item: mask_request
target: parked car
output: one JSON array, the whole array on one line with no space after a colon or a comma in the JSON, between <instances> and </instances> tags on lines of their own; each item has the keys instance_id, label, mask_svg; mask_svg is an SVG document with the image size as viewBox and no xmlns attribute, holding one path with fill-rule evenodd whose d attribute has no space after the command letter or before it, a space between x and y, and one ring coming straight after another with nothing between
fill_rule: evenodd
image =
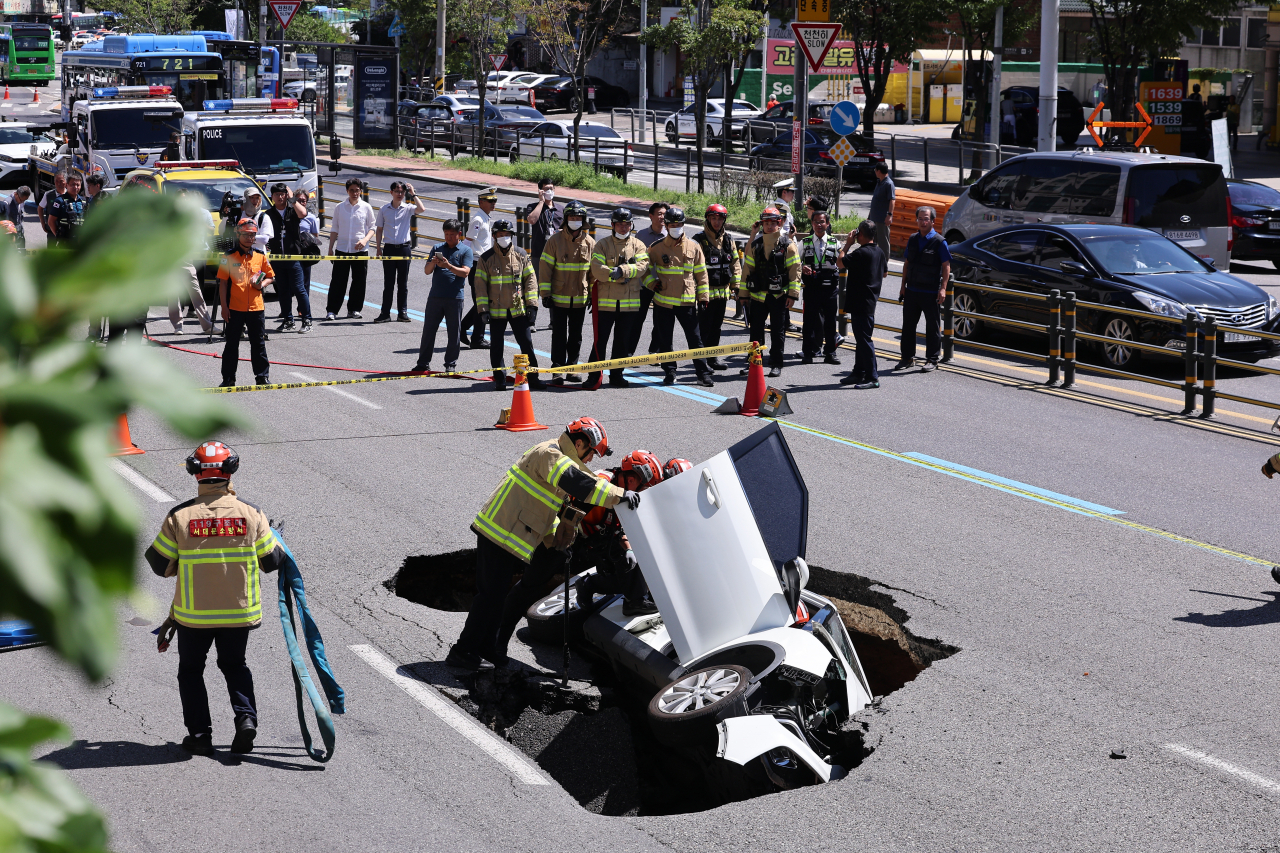
<instances>
[{"instance_id":1,"label":"parked car","mask_svg":"<svg viewBox=\"0 0 1280 853\"><path fill-rule=\"evenodd\" d=\"M1039 108L1039 88L1034 86L1010 86L1001 92L1002 103L1005 98L1013 99L1015 128L1012 134L1002 126L1002 141L1022 146L1034 147L1038 136ZM1072 90L1060 86L1058 90L1056 132L1059 140L1058 147L1069 150L1075 148L1078 138L1085 128L1085 117L1084 108Z\"/></svg>"},{"instance_id":2,"label":"parked car","mask_svg":"<svg viewBox=\"0 0 1280 853\"><path fill-rule=\"evenodd\" d=\"M568 611L570 635L581 650L611 667L626 691L647 703L647 719L659 742L708 768L722 760L738 765L749 788L761 793L826 782L846 775L837 761L840 725L871 702L870 689L859 658L834 603L806 589L808 570L806 563L808 492L779 425L771 424L694 468L647 490L638 509L617 511L660 613L632 618L622 615L622 595L592 595L592 602L578 602L577 590L585 571L570 580ZM531 634L558 643L565 630L565 595L562 588L533 605L527 614Z\"/></svg>"},{"instance_id":3,"label":"parked car","mask_svg":"<svg viewBox=\"0 0 1280 853\"><path fill-rule=\"evenodd\" d=\"M950 208L940 229L949 243L958 243L1006 225L1038 222L1051 223L1086 222L1135 225L1162 233L1202 258L1212 258L1219 269L1229 269L1230 245L1228 186L1218 164L1179 156L1082 150L1071 152L1037 152L1016 157L992 170L960 194Z\"/></svg>"},{"instance_id":4,"label":"parked car","mask_svg":"<svg viewBox=\"0 0 1280 853\"><path fill-rule=\"evenodd\" d=\"M877 179L873 170L876 163L885 161L883 152L860 134L854 133L846 137L854 147L857 154L844 168L843 177L846 182L859 184L864 190L873 187ZM809 127L805 132L805 144L804 163L834 168L836 164L830 153L830 147L841 138L827 127ZM788 130L749 150L752 156L782 161L789 163L792 155L792 131Z\"/></svg>"},{"instance_id":5,"label":"parked car","mask_svg":"<svg viewBox=\"0 0 1280 853\"><path fill-rule=\"evenodd\" d=\"M1231 214L1230 218L1232 237L1231 255L1233 260L1257 260L1270 261L1280 270L1280 191L1256 182L1240 180L1227 180L1231 205Z\"/></svg>"},{"instance_id":6,"label":"parked car","mask_svg":"<svg viewBox=\"0 0 1280 853\"><path fill-rule=\"evenodd\" d=\"M574 132L572 120L550 120L537 125L520 134L517 142L509 147L510 162L519 162L523 159L572 160L574 150ZM583 120L579 126L580 158L583 163L595 163L598 142L600 166L618 174L625 168L634 168L633 159L629 156L630 146L610 125Z\"/></svg>"},{"instance_id":7,"label":"parked car","mask_svg":"<svg viewBox=\"0 0 1280 853\"><path fill-rule=\"evenodd\" d=\"M697 138L696 105L690 105L669 116L665 123L664 128L668 143L677 144L680 138ZM722 138L725 115L725 100L721 98L707 99L706 114L705 137L708 141ZM761 115L759 108L746 100L734 100L729 124L730 130L730 139L741 138L743 133L744 121L754 119Z\"/></svg>"},{"instance_id":8,"label":"parked car","mask_svg":"<svg viewBox=\"0 0 1280 853\"><path fill-rule=\"evenodd\" d=\"M448 109L450 118L456 122L461 120L462 114L468 110L478 109L480 102L479 98L463 95L447 94L435 97L430 103L442 105Z\"/></svg>"},{"instance_id":9,"label":"parked car","mask_svg":"<svg viewBox=\"0 0 1280 853\"><path fill-rule=\"evenodd\" d=\"M284 97L296 99L302 102L314 102L317 98L317 83L313 80L296 80L285 83L283 87Z\"/></svg>"},{"instance_id":10,"label":"parked car","mask_svg":"<svg viewBox=\"0 0 1280 853\"><path fill-rule=\"evenodd\" d=\"M516 70L506 70L489 72L486 78L486 93L488 97L496 97L501 86L508 80L524 73ZM479 97L479 86L476 79L460 79L456 85L456 89L475 97Z\"/></svg>"},{"instance_id":11,"label":"parked car","mask_svg":"<svg viewBox=\"0 0 1280 853\"><path fill-rule=\"evenodd\" d=\"M1034 224L1005 227L951 247L955 292L954 307L960 311L988 314L1043 325L1049 320L1048 303L1012 294L966 289L965 283L1047 295L1051 289L1074 293L1079 301L1154 313L1149 319L1082 305L1077 311L1078 330L1112 339L1097 346L1105 364L1129 370L1143 354L1131 342L1185 350L1183 319L1189 313L1203 319L1213 318L1222 328L1218 352L1225 357L1253 362L1280 354L1280 342L1249 335L1248 330L1275 332L1280 326L1280 304L1258 286L1216 268L1174 241L1145 229L1103 224ZM957 316L954 326L957 339L969 339L983 331L982 320ZM1044 334L1000 326L1016 333Z\"/></svg>"},{"instance_id":12,"label":"parked car","mask_svg":"<svg viewBox=\"0 0 1280 853\"><path fill-rule=\"evenodd\" d=\"M572 77L556 76L544 80L533 86L535 108L547 112L554 110L566 110L577 113L578 107L576 90ZM626 90L609 83L600 77L584 77L584 96L586 87L594 87L596 91L595 103L599 111L630 106L630 97Z\"/></svg>"},{"instance_id":13,"label":"parked car","mask_svg":"<svg viewBox=\"0 0 1280 853\"><path fill-rule=\"evenodd\" d=\"M782 101L767 109L752 121L753 125L768 123L778 126L784 125L790 127L794 117L794 101ZM814 101L808 104L809 125L823 125L829 123L831 111L835 106L835 102Z\"/></svg>"},{"instance_id":14,"label":"parked car","mask_svg":"<svg viewBox=\"0 0 1280 853\"><path fill-rule=\"evenodd\" d=\"M44 134L47 128L31 123L19 121L0 123L0 186L11 187L29 184L28 157L34 144L43 156L52 156L58 147L55 140Z\"/></svg>"},{"instance_id":15,"label":"parked car","mask_svg":"<svg viewBox=\"0 0 1280 853\"><path fill-rule=\"evenodd\" d=\"M558 75L533 73L519 73L507 79L498 88L496 100L500 103L511 103L530 104L530 90L541 82L551 79Z\"/></svg>"},{"instance_id":16,"label":"parked car","mask_svg":"<svg viewBox=\"0 0 1280 853\"><path fill-rule=\"evenodd\" d=\"M501 142L515 142L521 133L526 132L547 120L541 112L531 107L505 105L498 108L500 117L493 122L493 126L498 129L498 137Z\"/></svg>"}]
</instances>

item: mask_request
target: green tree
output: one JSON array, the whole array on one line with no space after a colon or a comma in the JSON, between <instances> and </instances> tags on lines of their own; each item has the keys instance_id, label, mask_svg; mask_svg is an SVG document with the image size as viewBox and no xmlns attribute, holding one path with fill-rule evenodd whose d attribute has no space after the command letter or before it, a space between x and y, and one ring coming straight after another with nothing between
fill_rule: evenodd
<instances>
[{"instance_id":1,"label":"green tree","mask_svg":"<svg viewBox=\"0 0 1280 853\"><path fill-rule=\"evenodd\" d=\"M933 36L939 19L938 4L925 0L834 0L832 18L842 23L853 40L858 73L866 99L862 120L864 136L874 137L874 115L883 98L894 64L909 61L912 53L923 43L927 43Z\"/></svg>"},{"instance_id":2,"label":"green tree","mask_svg":"<svg viewBox=\"0 0 1280 853\"><path fill-rule=\"evenodd\" d=\"M988 116L998 121L998 99L994 104L990 101L993 65L985 59L985 53L993 47L997 9L1004 7L1002 34L1002 45L1018 43L1039 18L1039 5L1032 0L948 0L943 8L954 15L964 47L965 65L964 82L966 89L971 88L975 94L975 106L974 123L981 142L988 139L983 132ZM973 168L981 168L981 150L975 149L973 153Z\"/></svg>"},{"instance_id":3,"label":"green tree","mask_svg":"<svg viewBox=\"0 0 1280 853\"><path fill-rule=\"evenodd\" d=\"M112 6L121 16L118 22L122 32L165 34L173 34L191 30L196 12L196 0L121 0Z\"/></svg>"},{"instance_id":4,"label":"green tree","mask_svg":"<svg viewBox=\"0 0 1280 853\"><path fill-rule=\"evenodd\" d=\"M753 49L766 22L765 14L747 0L723 0L713 6L711 0L683 0L681 10L667 25L647 27L641 34L641 43L665 51L676 50L681 57L687 74L694 79L698 191L705 192L704 147L707 143L707 96L719 78L725 80L726 112L721 129L721 142L727 149L732 115L732 99L741 81L745 58ZM735 63L741 66L733 87L729 87L730 69Z\"/></svg>"},{"instance_id":5,"label":"green tree","mask_svg":"<svg viewBox=\"0 0 1280 853\"><path fill-rule=\"evenodd\" d=\"M0 613L30 621L56 654L96 681L108 674L117 656L116 605L133 589L137 526L134 498L108 465L117 415L137 405L157 413L175 430L193 440L241 421L213 396L200 393L185 376L141 346L96 347L83 340L86 323L103 315L122 320L177 297L182 289L178 265L200 252L201 230L195 211L168 196L126 191L94 212L85 223L80 246L21 255L5 240L0 250ZM31 749L45 740L70 736L62 725L0 703L0 851L103 851L107 833L102 817L59 770L29 759ZM148 263L138 264L135 246L148 245Z\"/></svg>"},{"instance_id":6,"label":"green tree","mask_svg":"<svg viewBox=\"0 0 1280 853\"><path fill-rule=\"evenodd\" d=\"M399 14L406 33L401 39L401 67L410 70L409 76L417 77L420 86L427 89L428 81L433 80L436 46L437 4L432 0L390 0L389 6Z\"/></svg>"},{"instance_id":7,"label":"green tree","mask_svg":"<svg viewBox=\"0 0 1280 853\"><path fill-rule=\"evenodd\" d=\"M505 53L508 40L515 29L517 12L513 0L448 0L446 7L446 21L449 32L465 43L477 84L481 104L476 132L476 151L483 158L485 134L485 105L487 101L487 75L493 69L486 56L491 53ZM498 142L495 135L494 146Z\"/></svg>"}]
</instances>

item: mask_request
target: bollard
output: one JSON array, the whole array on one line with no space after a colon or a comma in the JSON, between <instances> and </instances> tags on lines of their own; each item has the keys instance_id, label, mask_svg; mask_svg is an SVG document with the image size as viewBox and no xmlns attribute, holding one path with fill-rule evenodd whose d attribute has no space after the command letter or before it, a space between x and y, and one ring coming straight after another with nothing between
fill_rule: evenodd
<instances>
[{"instance_id":1,"label":"bollard","mask_svg":"<svg viewBox=\"0 0 1280 853\"><path fill-rule=\"evenodd\" d=\"M469 227L471 216L470 217L471 204L469 199L461 199L461 215L459 219L462 235L464 239L468 238L467 232Z\"/></svg>"},{"instance_id":2,"label":"bollard","mask_svg":"<svg viewBox=\"0 0 1280 853\"><path fill-rule=\"evenodd\" d=\"M686 183L685 192L687 194L691 192L691 177L692 149L686 147L685 152L686 165L685 182Z\"/></svg>"},{"instance_id":3,"label":"bollard","mask_svg":"<svg viewBox=\"0 0 1280 853\"><path fill-rule=\"evenodd\" d=\"M593 169L595 174L599 175L600 139L598 135L594 140L594 158Z\"/></svg>"},{"instance_id":4,"label":"bollard","mask_svg":"<svg viewBox=\"0 0 1280 853\"><path fill-rule=\"evenodd\" d=\"M410 229L410 244L411 250L417 248L419 240L418 221L418 215L415 213L411 214Z\"/></svg>"},{"instance_id":5,"label":"bollard","mask_svg":"<svg viewBox=\"0 0 1280 853\"><path fill-rule=\"evenodd\" d=\"M660 146L657 134L656 127L655 128L653 147L654 156L653 171L653 188L656 192L658 188L659 160L659 150Z\"/></svg>"},{"instance_id":6,"label":"bollard","mask_svg":"<svg viewBox=\"0 0 1280 853\"><path fill-rule=\"evenodd\" d=\"M890 135L890 142L891 169L892 171L891 176L896 177L897 175L896 139L896 135Z\"/></svg>"},{"instance_id":7,"label":"bollard","mask_svg":"<svg viewBox=\"0 0 1280 853\"><path fill-rule=\"evenodd\" d=\"M1216 394L1216 387L1217 328L1216 321L1210 318L1202 325L1202 332L1205 343L1205 348L1202 358L1204 369L1204 381L1202 411L1200 417L1206 419L1214 418Z\"/></svg>"},{"instance_id":8,"label":"bollard","mask_svg":"<svg viewBox=\"0 0 1280 853\"><path fill-rule=\"evenodd\" d=\"M626 143L623 147L623 161L621 177L624 184L628 183L629 160L629 156L631 149L631 143Z\"/></svg>"},{"instance_id":9,"label":"bollard","mask_svg":"<svg viewBox=\"0 0 1280 853\"><path fill-rule=\"evenodd\" d=\"M1185 373L1183 386L1184 394L1184 408L1181 414L1190 416L1195 413L1196 406L1198 359L1197 345L1198 337L1194 316L1189 313L1184 317L1183 325L1186 344L1184 354Z\"/></svg>"},{"instance_id":10,"label":"bollard","mask_svg":"<svg viewBox=\"0 0 1280 853\"><path fill-rule=\"evenodd\" d=\"M952 280L948 280L942 308L942 352L941 363L948 363L953 360L954 352L954 289Z\"/></svg>"},{"instance_id":11,"label":"bollard","mask_svg":"<svg viewBox=\"0 0 1280 853\"><path fill-rule=\"evenodd\" d=\"M1050 311L1050 320L1048 328L1049 346L1048 369L1048 378L1045 384L1051 386L1056 384L1060 378L1060 372L1061 352L1060 347L1062 327L1061 322L1061 294L1059 290L1053 289L1049 291L1048 304Z\"/></svg>"},{"instance_id":12,"label":"bollard","mask_svg":"<svg viewBox=\"0 0 1280 853\"><path fill-rule=\"evenodd\" d=\"M326 221L324 190L325 181L322 177L318 182L317 193L318 219L319 227L324 228Z\"/></svg>"},{"instance_id":13,"label":"bollard","mask_svg":"<svg viewBox=\"0 0 1280 853\"><path fill-rule=\"evenodd\" d=\"M596 234L596 230L597 226L594 218L588 217L587 222L588 234L594 241Z\"/></svg>"},{"instance_id":14,"label":"bollard","mask_svg":"<svg viewBox=\"0 0 1280 853\"><path fill-rule=\"evenodd\" d=\"M516 218L516 236L515 240L517 247L528 251L528 225L525 213L523 209L517 209Z\"/></svg>"},{"instance_id":15,"label":"bollard","mask_svg":"<svg viewBox=\"0 0 1280 853\"><path fill-rule=\"evenodd\" d=\"M367 181L361 181L361 195L363 200L367 203L369 202L369 185Z\"/></svg>"},{"instance_id":16,"label":"bollard","mask_svg":"<svg viewBox=\"0 0 1280 853\"><path fill-rule=\"evenodd\" d=\"M928 145L929 137L923 137L923 160L924 180L927 184L929 180L929 168Z\"/></svg>"},{"instance_id":17,"label":"bollard","mask_svg":"<svg viewBox=\"0 0 1280 853\"><path fill-rule=\"evenodd\" d=\"M1065 388L1073 387L1075 379L1076 359L1076 296L1075 292L1069 292L1065 298L1065 317L1063 343L1064 359L1064 376L1060 387Z\"/></svg>"}]
</instances>

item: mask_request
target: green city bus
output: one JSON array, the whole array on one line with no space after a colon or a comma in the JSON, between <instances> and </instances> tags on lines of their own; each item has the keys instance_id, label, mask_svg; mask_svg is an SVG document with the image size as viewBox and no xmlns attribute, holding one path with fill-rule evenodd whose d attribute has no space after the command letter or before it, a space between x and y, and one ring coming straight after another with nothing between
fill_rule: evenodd
<instances>
[{"instance_id":1,"label":"green city bus","mask_svg":"<svg viewBox=\"0 0 1280 853\"><path fill-rule=\"evenodd\" d=\"M45 86L56 77L55 51L50 25L28 23L0 24L0 83L7 84Z\"/></svg>"}]
</instances>

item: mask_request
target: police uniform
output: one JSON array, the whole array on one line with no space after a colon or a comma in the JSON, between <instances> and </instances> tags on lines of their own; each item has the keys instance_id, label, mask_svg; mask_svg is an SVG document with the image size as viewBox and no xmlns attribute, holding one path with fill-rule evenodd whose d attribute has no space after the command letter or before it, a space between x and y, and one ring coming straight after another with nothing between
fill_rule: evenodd
<instances>
[{"instance_id":1,"label":"police uniform","mask_svg":"<svg viewBox=\"0 0 1280 853\"><path fill-rule=\"evenodd\" d=\"M605 349L612 333L613 346L610 358L616 359L630 356L636 321L640 318L641 294L650 263L647 246L631 232L620 238L612 231L595 243L591 263L591 277L593 281L593 343L589 362L605 360ZM610 371L611 383L620 384L623 380L623 369L617 368ZM587 380L588 386L597 387L602 377L600 373L592 373ZM612 279L614 268L621 269L622 280Z\"/></svg>"},{"instance_id":2,"label":"police uniform","mask_svg":"<svg viewBox=\"0 0 1280 853\"><path fill-rule=\"evenodd\" d=\"M286 558L270 529L268 518L258 507L237 497L229 481L199 484L197 497L174 507L165 518L152 545L145 551L146 560L157 576L178 578L169 618L177 623L179 662L178 681L185 725L193 736L209 735L212 729L203 672L208 651L216 643L218 666L225 678L236 717L247 716L256 723L257 717L252 675L244 659L249 632L262 623L262 598L259 571L274 572Z\"/></svg>"},{"instance_id":3,"label":"police uniform","mask_svg":"<svg viewBox=\"0 0 1280 853\"><path fill-rule=\"evenodd\" d=\"M475 266L476 307L480 313L488 313L490 317L490 365L496 372L504 368L504 334L509 323L521 352L528 356L530 366L537 367L537 359L531 338L532 324L526 305L536 306L538 287L532 264L525 251L513 244L505 250L496 244L481 254ZM530 375L530 385L541 385L535 375Z\"/></svg>"},{"instance_id":4,"label":"police uniform","mask_svg":"<svg viewBox=\"0 0 1280 853\"><path fill-rule=\"evenodd\" d=\"M72 196L69 192L51 199L46 215L55 219L55 228L50 242L54 244L65 244L75 238L83 224L88 202L83 196Z\"/></svg>"},{"instance_id":5,"label":"police uniform","mask_svg":"<svg viewBox=\"0 0 1280 853\"><path fill-rule=\"evenodd\" d=\"M552 575L563 566L563 553L550 547L567 497L595 506L613 507L624 498L624 490L596 477L581 459L568 432L532 447L510 468L474 519L471 528L477 535L476 595L455 648L489 659L504 657L508 640L530 604L543 593ZM522 580L513 589L510 582L515 572L523 572Z\"/></svg>"},{"instance_id":6,"label":"police uniform","mask_svg":"<svg viewBox=\"0 0 1280 853\"><path fill-rule=\"evenodd\" d=\"M576 232L564 227L548 240L539 261L539 294L544 299L551 298L552 342L551 351L553 367L578 363L585 312L590 298L589 275L595 240L588 235L584 217L582 227Z\"/></svg>"},{"instance_id":7,"label":"police uniform","mask_svg":"<svg viewBox=\"0 0 1280 853\"><path fill-rule=\"evenodd\" d=\"M224 321L225 343L222 359L222 377L224 386L235 384L241 335L247 333L250 343L251 366L258 384L267 384L269 380L269 363L265 344L264 325L264 301L262 292L251 284L262 273L268 279L274 278L274 271L266 255L255 247L246 253L238 246L221 257L217 276L218 282L227 282L228 293L227 304L228 312Z\"/></svg>"},{"instance_id":8,"label":"police uniform","mask_svg":"<svg viewBox=\"0 0 1280 853\"><path fill-rule=\"evenodd\" d=\"M782 368L786 334L790 320L786 299L799 299L800 293L798 286L801 275L800 255L796 243L780 231L759 234L747 252L744 273L745 287L739 291L743 298L749 298L748 315L751 341L763 345L765 321L769 322L771 335L768 362L771 367Z\"/></svg>"},{"instance_id":9,"label":"police uniform","mask_svg":"<svg viewBox=\"0 0 1280 853\"><path fill-rule=\"evenodd\" d=\"M647 285L653 292L653 353L673 352L673 334L675 322L679 321L686 337L687 347L696 349L703 346L697 316L698 304L707 302L710 294L707 266L701 246L692 238L682 235L679 239L668 236L649 247L650 267ZM711 371L704 359L694 359L697 376L710 379ZM674 381L677 362L662 362L668 385Z\"/></svg>"},{"instance_id":10,"label":"police uniform","mask_svg":"<svg viewBox=\"0 0 1280 853\"><path fill-rule=\"evenodd\" d=\"M824 355L833 355L837 350L836 317L838 306L838 271L837 262L841 243L829 233L820 238L815 233L803 239L801 246L801 265L815 270L812 274L802 274L804 307L802 353L807 359L816 356L820 348Z\"/></svg>"},{"instance_id":11,"label":"police uniform","mask_svg":"<svg viewBox=\"0 0 1280 853\"><path fill-rule=\"evenodd\" d=\"M941 322L938 295L942 282L942 264L950 262L951 256L945 240L933 229L927 235L913 234L908 240L904 255L904 269L903 284L905 291L903 302L903 318L901 340L901 359L905 362L914 358L916 347L916 327L923 313L926 327L926 361L936 365L941 356Z\"/></svg>"},{"instance_id":12,"label":"police uniform","mask_svg":"<svg viewBox=\"0 0 1280 853\"><path fill-rule=\"evenodd\" d=\"M703 347L719 346L721 338L721 331L728 299L735 295L740 285L741 269L736 245L730 235L723 230L718 236L709 227L693 237L703 251L707 268L709 301L707 306L699 312L699 329Z\"/></svg>"}]
</instances>

